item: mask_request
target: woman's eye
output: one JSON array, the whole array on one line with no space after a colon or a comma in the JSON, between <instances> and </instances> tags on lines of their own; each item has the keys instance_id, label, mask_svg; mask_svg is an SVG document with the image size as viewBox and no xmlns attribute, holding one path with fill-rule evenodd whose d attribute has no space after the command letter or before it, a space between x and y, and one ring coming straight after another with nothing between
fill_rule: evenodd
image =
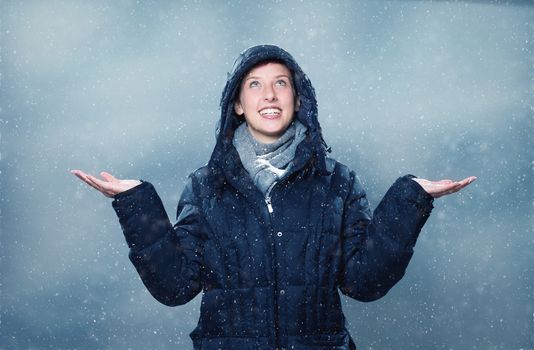
<instances>
[{"instance_id":1,"label":"woman's eye","mask_svg":"<svg viewBox=\"0 0 534 350\"><path fill-rule=\"evenodd\" d=\"M253 81L249 83L249 87L255 87L259 86L259 82L257 81Z\"/></svg>"},{"instance_id":2,"label":"woman's eye","mask_svg":"<svg viewBox=\"0 0 534 350\"><path fill-rule=\"evenodd\" d=\"M288 83L284 80L279 80L275 83L279 86L286 86L287 84Z\"/></svg>"}]
</instances>

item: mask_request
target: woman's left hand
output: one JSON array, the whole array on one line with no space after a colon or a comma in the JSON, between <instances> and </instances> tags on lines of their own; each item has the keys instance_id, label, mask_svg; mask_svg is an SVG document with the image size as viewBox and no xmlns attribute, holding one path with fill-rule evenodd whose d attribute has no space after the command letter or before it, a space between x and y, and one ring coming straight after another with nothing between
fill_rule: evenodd
<instances>
[{"instance_id":1,"label":"woman's left hand","mask_svg":"<svg viewBox=\"0 0 534 350\"><path fill-rule=\"evenodd\" d=\"M416 181L424 190L434 198L438 198L442 196L454 193L460 190L476 180L477 177L471 176L459 181L446 180L432 181L420 178L412 178L412 180Z\"/></svg>"}]
</instances>

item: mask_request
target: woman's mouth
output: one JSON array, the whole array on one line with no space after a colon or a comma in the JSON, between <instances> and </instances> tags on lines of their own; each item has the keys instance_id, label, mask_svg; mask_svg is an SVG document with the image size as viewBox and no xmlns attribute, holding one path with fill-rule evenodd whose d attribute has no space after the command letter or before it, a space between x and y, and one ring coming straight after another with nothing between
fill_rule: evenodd
<instances>
[{"instance_id":1,"label":"woman's mouth","mask_svg":"<svg viewBox=\"0 0 534 350\"><path fill-rule=\"evenodd\" d=\"M280 116L281 112L282 111L278 108L265 108L261 110L260 109L259 114L263 117L269 119L274 119Z\"/></svg>"}]
</instances>

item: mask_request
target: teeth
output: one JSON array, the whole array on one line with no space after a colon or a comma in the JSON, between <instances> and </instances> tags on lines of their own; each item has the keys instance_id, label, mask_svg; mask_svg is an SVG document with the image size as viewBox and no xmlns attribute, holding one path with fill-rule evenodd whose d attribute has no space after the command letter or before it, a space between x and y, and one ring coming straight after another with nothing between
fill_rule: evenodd
<instances>
[{"instance_id":1,"label":"teeth","mask_svg":"<svg viewBox=\"0 0 534 350\"><path fill-rule=\"evenodd\" d=\"M260 111L261 116L262 115L276 115L280 114L280 110L276 108L267 108Z\"/></svg>"}]
</instances>

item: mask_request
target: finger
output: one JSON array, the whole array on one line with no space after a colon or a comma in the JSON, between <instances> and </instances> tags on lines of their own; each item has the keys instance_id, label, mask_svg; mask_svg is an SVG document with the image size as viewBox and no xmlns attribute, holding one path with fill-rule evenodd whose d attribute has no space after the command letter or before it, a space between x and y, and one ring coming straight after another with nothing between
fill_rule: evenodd
<instances>
[{"instance_id":1,"label":"finger","mask_svg":"<svg viewBox=\"0 0 534 350\"><path fill-rule=\"evenodd\" d=\"M108 197L112 197L115 195L115 191L113 191L113 189L109 184L109 183L102 181L94 177L89 175L87 179L93 187L99 191L104 195Z\"/></svg>"},{"instance_id":2,"label":"finger","mask_svg":"<svg viewBox=\"0 0 534 350\"><path fill-rule=\"evenodd\" d=\"M87 181L94 187L98 190L102 192L104 189L101 185L101 180L99 180L93 176L89 175L87 175L86 178Z\"/></svg>"},{"instance_id":3,"label":"finger","mask_svg":"<svg viewBox=\"0 0 534 350\"><path fill-rule=\"evenodd\" d=\"M86 175L83 171L75 169L69 171L71 172L71 173L79 177L82 177Z\"/></svg>"},{"instance_id":4,"label":"finger","mask_svg":"<svg viewBox=\"0 0 534 350\"><path fill-rule=\"evenodd\" d=\"M101 185L107 183L100 180L99 180L93 176L85 173L83 171L77 170L71 170L71 174L72 173L88 185L100 192L107 197L113 197L115 193Z\"/></svg>"},{"instance_id":5,"label":"finger","mask_svg":"<svg viewBox=\"0 0 534 350\"><path fill-rule=\"evenodd\" d=\"M87 174L79 170L71 170L71 174L72 173L81 180L90 185L92 184L87 180Z\"/></svg>"},{"instance_id":6,"label":"finger","mask_svg":"<svg viewBox=\"0 0 534 350\"><path fill-rule=\"evenodd\" d=\"M471 183L476 180L476 177L472 176L471 176L459 181L458 182L458 183L460 187L459 189L463 188L467 186Z\"/></svg>"},{"instance_id":7,"label":"finger","mask_svg":"<svg viewBox=\"0 0 534 350\"><path fill-rule=\"evenodd\" d=\"M467 182L467 184L469 184L475 181L478 178L475 176L468 176L470 177L466 178Z\"/></svg>"},{"instance_id":8,"label":"finger","mask_svg":"<svg viewBox=\"0 0 534 350\"><path fill-rule=\"evenodd\" d=\"M110 182L101 180L91 175L88 175L88 179L94 184L99 187L100 191L105 194L109 197L112 197L118 193L121 192L120 184L119 180L118 182Z\"/></svg>"},{"instance_id":9,"label":"finger","mask_svg":"<svg viewBox=\"0 0 534 350\"><path fill-rule=\"evenodd\" d=\"M471 182L461 180L463 181L459 182L457 182L455 186L452 187L438 193L436 193L435 198L437 198L446 195L452 194L459 191L468 185Z\"/></svg>"},{"instance_id":10,"label":"finger","mask_svg":"<svg viewBox=\"0 0 534 350\"><path fill-rule=\"evenodd\" d=\"M74 174L85 181L86 181L90 178L88 177L92 177L95 178L90 174L86 173L80 170L77 170L73 171Z\"/></svg>"},{"instance_id":11,"label":"finger","mask_svg":"<svg viewBox=\"0 0 534 350\"><path fill-rule=\"evenodd\" d=\"M82 174L78 173L72 173L81 180L85 182L87 182L86 179Z\"/></svg>"},{"instance_id":12,"label":"finger","mask_svg":"<svg viewBox=\"0 0 534 350\"><path fill-rule=\"evenodd\" d=\"M431 194L436 198L453 193L457 191L461 188L461 184L457 182L452 182L454 183L447 184L443 184L440 186L436 188L435 187L431 193Z\"/></svg>"},{"instance_id":13,"label":"finger","mask_svg":"<svg viewBox=\"0 0 534 350\"><path fill-rule=\"evenodd\" d=\"M472 182L476 180L476 177L469 177L459 182L461 186L460 189L461 189L467 186L472 183Z\"/></svg>"},{"instance_id":14,"label":"finger","mask_svg":"<svg viewBox=\"0 0 534 350\"><path fill-rule=\"evenodd\" d=\"M438 198L442 196L451 194L457 192L471 183L477 179L475 176L471 176L459 181L446 180L434 181L429 181L426 183L427 187L426 188L428 193L432 195L434 198Z\"/></svg>"},{"instance_id":15,"label":"finger","mask_svg":"<svg viewBox=\"0 0 534 350\"><path fill-rule=\"evenodd\" d=\"M106 181L116 183L120 181L117 179L112 175L104 171L100 173L101 177L105 179Z\"/></svg>"},{"instance_id":16,"label":"finger","mask_svg":"<svg viewBox=\"0 0 534 350\"><path fill-rule=\"evenodd\" d=\"M459 181L443 180L436 182L442 184L446 184L452 187L456 186L460 186L460 188L462 188L468 185L477 179L476 178L475 176L470 176ZM444 188L444 190L449 190L449 188Z\"/></svg>"},{"instance_id":17,"label":"finger","mask_svg":"<svg viewBox=\"0 0 534 350\"><path fill-rule=\"evenodd\" d=\"M100 192L102 192L102 189L96 184L87 177L87 175L83 176L85 175L79 174L75 174L75 175L88 185L96 190Z\"/></svg>"},{"instance_id":18,"label":"finger","mask_svg":"<svg viewBox=\"0 0 534 350\"><path fill-rule=\"evenodd\" d=\"M99 179L91 175L88 175L87 178L93 183L102 189L106 191L112 190L114 188L113 183Z\"/></svg>"}]
</instances>

